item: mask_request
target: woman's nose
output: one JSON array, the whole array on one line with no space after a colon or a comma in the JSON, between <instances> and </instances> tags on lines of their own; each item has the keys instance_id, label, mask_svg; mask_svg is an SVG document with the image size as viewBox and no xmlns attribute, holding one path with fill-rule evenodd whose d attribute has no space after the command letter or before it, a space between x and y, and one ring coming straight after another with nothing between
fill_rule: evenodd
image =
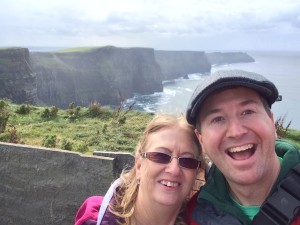
<instances>
[{"instance_id":1,"label":"woman's nose","mask_svg":"<svg viewBox=\"0 0 300 225\"><path fill-rule=\"evenodd\" d=\"M172 174L176 175L180 174L181 169L179 163L179 161L177 157L173 157L169 163L168 163L166 168L166 172L172 173Z\"/></svg>"}]
</instances>

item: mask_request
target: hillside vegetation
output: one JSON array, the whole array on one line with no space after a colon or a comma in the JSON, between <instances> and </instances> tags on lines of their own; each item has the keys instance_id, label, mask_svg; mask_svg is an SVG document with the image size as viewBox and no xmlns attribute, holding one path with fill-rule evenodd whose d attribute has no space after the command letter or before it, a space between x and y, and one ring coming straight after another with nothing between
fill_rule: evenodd
<instances>
[{"instance_id":1,"label":"hillside vegetation","mask_svg":"<svg viewBox=\"0 0 300 225\"><path fill-rule=\"evenodd\" d=\"M98 103L93 103L87 108L81 107L77 107L71 102L69 109L64 110L53 107L38 107L30 105L18 105L12 104L6 101L0 101L0 141L4 142L17 143L35 146L41 146L76 151L89 154L96 150L111 151L122 151L133 152L136 144L146 125L153 117L153 114L139 111L134 111L129 108L124 108L122 104L117 108L113 110L102 106ZM4 125L6 119L6 124Z\"/></svg>"},{"instance_id":2,"label":"hillside vegetation","mask_svg":"<svg viewBox=\"0 0 300 225\"><path fill-rule=\"evenodd\" d=\"M4 142L26 144L26 145L39 146L69 150L89 154L96 150L107 151L120 151L133 152L138 141L147 123L153 118L154 114L140 111L131 110L131 107L125 108L122 102L117 109L110 109L102 106L98 103L93 103L86 107L78 107L71 102L69 109L63 110L56 107L39 107L24 104L20 105L13 104L8 101L0 100L0 141ZM286 126L283 118L276 123L277 130L281 137L288 139L300 148L300 131L288 129L289 124Z\"/></svg>"}]
</instances>

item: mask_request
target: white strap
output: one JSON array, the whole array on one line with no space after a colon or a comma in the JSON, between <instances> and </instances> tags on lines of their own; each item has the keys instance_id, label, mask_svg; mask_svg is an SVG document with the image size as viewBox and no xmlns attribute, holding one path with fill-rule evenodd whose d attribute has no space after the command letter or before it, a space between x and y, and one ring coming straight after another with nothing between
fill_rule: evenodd
<instances>
[{"instance_id":1,"label":"white strap","mask_svg":"<svg viewBox=\"0 0 300 225\"><path fill-rule=\"evenodd\" d=\"M121 183L121 179L119 178L116 180L115 180L113 184L112 184L104 197L98 214L97 225L100 225L104 216L104 214L113 195L115 188Z\"/></svg>"}]
</instances>

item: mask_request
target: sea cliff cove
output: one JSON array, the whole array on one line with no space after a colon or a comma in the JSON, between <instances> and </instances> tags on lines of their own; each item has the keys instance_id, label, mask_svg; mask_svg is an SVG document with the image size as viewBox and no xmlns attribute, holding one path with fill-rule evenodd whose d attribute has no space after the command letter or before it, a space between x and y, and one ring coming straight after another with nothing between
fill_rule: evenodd
<instances>
[{"instance_id":1,"label":"sea cliff cove","mask_svg":"<svg viewBox=\"0 0 300 225\"><path fill-rule=\"evenodd\" d=\"M0 210L0 224L13 225L33 224L66 225L73 224L76 212L86 197L96 195L104 195L112 182L117 178L123 169L132 166L134 162L132 153L143 130L154 114L161 111L175 113L179 111L184 112L186 103L196 84L215 70L234 67L251 71L256 67L260 73L265 73L264 68L270 68L268 64L263 64L265 55L240 52L221 52L207 53L203 51L162 51L149 48L122 48L108 46L96 48L80 48L55 51L35 52L25 48L10 48L0 49L0 115L8 120L7 127L0 137L0 163L0 199L2 203ZM289 73L284 64L273 56L272 61L284 68L284 72L273 66L276 71L274 78L280 77L280 92L287 101L296 101L293 94L298 91L297 74ZM299 132L289 129L283 133L299 147ZM204 182L204 170L200 168L195 184L195 192ZM120 108L120 103L126 100L129 106L136 101L135 108ZM286 88L284 80L292 75L294 82ZM288 63L288 68L292 71L295 67ZM298 66L298 54L294 65ZM9 110L9 117L4 117ZM284 131L286 124L280 128ZM284 60L288 57L283 55Z\"/></svg>"},{"instance_id":2,"label":"sea cliff cove","mask_svg":"<svg viewBox=\"0 0 300 225\"><path fill-rule=\"evenodd\" d=\"M70 103L73 102L77 105L82 106L87 106L92 102L98 102L104 105L117 105L124 99L132 98L135 93L142 95L146 95L164 91L162 81L174 79L188 74L197 73L210 73L212 64L224 64L242 62L252 62L255 60L246 53L240 52L223 53L219 52L213 53L206 53L202 51L165 51L155 50L151 48L121 48L110 46L96 48L76 48L47 52L32 52L27 48L6 48L0 49L0 75L1 83L0 98L6 98L17 104L27 103L38 105L52 105L61 108L68 108Z\"/></svg>"}]
</instances>

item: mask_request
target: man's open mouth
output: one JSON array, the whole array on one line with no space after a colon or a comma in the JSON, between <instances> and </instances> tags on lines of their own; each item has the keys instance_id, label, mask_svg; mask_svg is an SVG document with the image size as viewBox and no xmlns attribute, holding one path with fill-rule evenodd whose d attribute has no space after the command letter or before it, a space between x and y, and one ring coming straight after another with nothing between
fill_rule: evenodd
<instances>
[{"instance_id":1,"label":"man's open mouth","mask_svg":"<svg viewBox=\"0 0 300 225\"><path fill-rule=\"evenodd\" d=\"M229 148L227 151L228 155L232 158L236 160L245 160L249 158L253 155L255 151L257 146L253 144L249 144L245 145L236 147Z\"/></svg>"}]
</instances>

